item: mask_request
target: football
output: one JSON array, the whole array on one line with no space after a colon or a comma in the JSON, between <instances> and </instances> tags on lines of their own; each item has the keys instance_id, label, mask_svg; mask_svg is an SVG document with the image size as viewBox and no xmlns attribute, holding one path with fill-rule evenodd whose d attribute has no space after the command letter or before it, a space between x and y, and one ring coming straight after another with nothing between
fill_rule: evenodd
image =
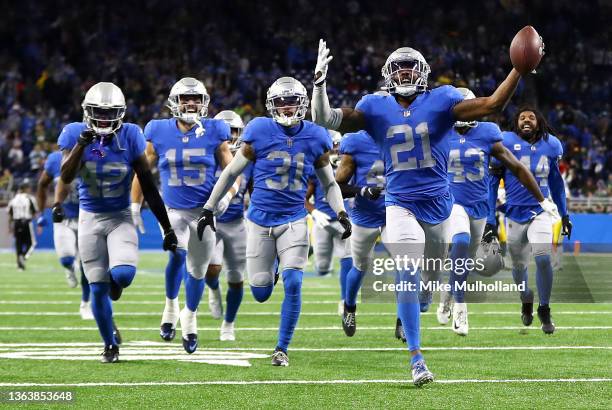
<instances>
[{"instance_id":1,"label":"football","mask_svg":"<svg viewBox=\"0 0 612 410\"><path fill-rule=\"evenodd\" d=\"M524 75L534 70L539 64L544 53L544 44L542 38L532 26L526 26L514 36L510 46L510 57L513 67L523 75Z\"/></svg>"}]
</instances>

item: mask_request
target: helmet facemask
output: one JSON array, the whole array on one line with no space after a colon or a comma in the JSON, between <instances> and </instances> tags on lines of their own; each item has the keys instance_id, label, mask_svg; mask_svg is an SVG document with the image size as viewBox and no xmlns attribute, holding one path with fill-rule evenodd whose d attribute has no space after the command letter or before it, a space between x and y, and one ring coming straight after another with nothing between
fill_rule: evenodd
<instances>
[{"instance_id":1,"label":"helmet facemask","mask_svg":"<svg viewBox=\"0 0 612 410\"><path fill-rule=\"evenodd\" d=\"M168 99L168 108L170 109L173 116L190 125L196 123L201 117L205 117L208 112L208 106L210 98L207 94L195 93L193 94L189 94L171 95Z\"/></svg>"},{"instance_id":2,"label":"helmet facemask","mask_svg":"<svg viewBox=\"0 0 612 410\"><path fill-rule=\"evenodd\" d=\"M231 140L229 145L230 149L231 152L234 153L238 151L242 142L242 137L241 139L243 128L233 127L230 128L231 132Z\"/></svg>"},{"instance_id":3,"label":"helmet facemask","mask_svg":"<svg viewBox=\"0 0 612 410\"><path fill-rule=\"evenodd\" d=\"M406 97L426 91L427 87L427 81L430 70L429 65L424 61L407 56L405 57L401 56L386 62L382 70L382 74L385 84L383 90L387 91L392 94L397 94Z\"/></svg>"},{"instance_id":4,"label":"helmet facemask","mask_svg":"<svg viewBox=\"0 0 612 410\"><path fill-rule=\"evenodd\" d=\"M83 103L84 117L84 121L90 129L92 129L98 136L104 136L113 134L121 127L123 118L125 114L126 106L104 107L89 103Z\"/></svg>"},{"instance_id":5,"label":"helmet facemask","mask_svg":"<svg viewBox=\"0 0 612 410\"><path fill-rule=\"evenodd\" d=\"M274 120L281 125L286 126L292 126L296 125L305 118L308 106L308 100L305 95L287 94L288 95L274 96L266 100L266 108Z\"/></svg>"}]
</instances>

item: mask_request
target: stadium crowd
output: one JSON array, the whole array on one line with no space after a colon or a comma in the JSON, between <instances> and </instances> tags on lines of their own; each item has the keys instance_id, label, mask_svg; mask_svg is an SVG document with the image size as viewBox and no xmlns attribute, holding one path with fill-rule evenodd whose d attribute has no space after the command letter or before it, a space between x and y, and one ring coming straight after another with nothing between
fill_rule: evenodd
<instances>
[{"instance_id":1,"label":"stadium crowd","mask_svg":"<svg viewBox=\"0 0 612 410\"><path fill-rule=\"evenodd\" d=\"M0 197L7 198L15 181L27 177L35 181L64 124L82 119L80 104L85 90L98 81L113 81L121 87L129 102L125 120L144 126L151 118L169 115L164 106L170 86L181 76L191 75L204 81L211 96L210 116L223 109L233 109L246 119L265 114L265 91L280 75L293 75L310 88L319 37L325 37L335 56L327 83L332 106L352 105L364 94L380 87L380 70L389 52L407 44L421 51L432 66L431 87L446 84L470 87L477 96L490 94L509 69L508 47L514 33L525 24L533 24L545 39L547 53L537 75L526 78L503 115L493 119L505 130L521 101L533 102L546 113L548 121L565 146L563 171L571 197L612 197L612 138L610 119L612 53L610 49L612 12L609 2L559 0L555 2L507 0L481 2L456 1L420 2L392 1L367 1L329 2L322 0L300 0L296 2L208 1L175 1L73 3L66 0L43 3L25 0L3 10L0 40Z\"/></svg>"}]
</instances>

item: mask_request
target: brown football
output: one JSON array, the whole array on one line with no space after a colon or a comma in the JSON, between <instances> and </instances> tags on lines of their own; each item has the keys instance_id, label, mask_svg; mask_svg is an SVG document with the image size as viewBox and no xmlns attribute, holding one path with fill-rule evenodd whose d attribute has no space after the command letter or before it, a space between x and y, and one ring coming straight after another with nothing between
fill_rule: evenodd
<instances>
[{"instance_id":1,"label":"brown football","mask_svg":"<svg viewBox=\"0 0 612 410\"><path fill-rule=\"evenodd\" d=\"M533 71L538 65L544 53L544 44L541 37L532 26L524 26L514 37L510 46L510 57L513 67L523 75Z\"/></svg>"}]
</instances>

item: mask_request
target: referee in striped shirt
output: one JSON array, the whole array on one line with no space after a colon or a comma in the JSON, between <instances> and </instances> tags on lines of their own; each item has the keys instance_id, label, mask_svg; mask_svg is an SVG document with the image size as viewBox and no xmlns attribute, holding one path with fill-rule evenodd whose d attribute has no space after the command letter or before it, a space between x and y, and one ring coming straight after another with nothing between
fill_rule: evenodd
<instances>
[{"instance_id":1,"label":"referee in striped shirt","mask_svg":"<svg viewBox=\"0 0 612 410\"><path fill-rule=\"evenodd\" d=\"M15 238L15 243L17 259L17 266L20 271L25 270L25 262L33 250L36 244L31 222L37 212L36 204L34 198L30 193L29 181L25 178L20 184L18 192L8 204L9 223L9 227Z\"/></svg>"}]
</instances>

